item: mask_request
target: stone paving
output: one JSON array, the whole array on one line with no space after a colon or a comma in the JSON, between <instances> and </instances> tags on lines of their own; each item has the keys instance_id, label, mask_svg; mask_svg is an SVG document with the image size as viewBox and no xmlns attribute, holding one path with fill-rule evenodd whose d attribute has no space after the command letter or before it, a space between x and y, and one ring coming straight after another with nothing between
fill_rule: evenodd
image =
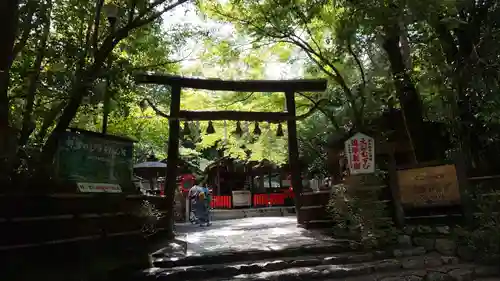
<instances>
[{"instance_id":1,"label":"stone paving","mask_svg":"<svg viewBox=\"0 0 500 281\"><path fill-rule=\"evenodd\" d=\"M286 280L292 281L323 280L350 280L355 281L372 280L376 281L421 280L425 281L442 280L480 280L499 281L500 266L482 266L462 261L457 257L444 254L434 249L403 243L395 248L369 252L359 252L349 241L334 239L322 232L307 230L297 227L295 217L256 217L215 222L211 227L200 227L196 225L185 224L177 226L179 241L175 243L170 243L152 255L154 268L142 271L141 276L166 281L187 280L236 281ZM144 280L140 278L133 280Z\"/></svg>"},{"instance_id":2,"label":"stone paving","mask_svg":"<svg viewBox=\"0 0 500 281\"><path fill-rule=\"evenodd\" d=\"M254 217L248 218L220 221L214 221L212 225L208 227L200 227L197 225L187 224L177 225L176 229L178 233L179 240L187 242L187 255L200 255L217 252L236 251L263 250L280 250L289 247L297 247L311 245L329 244L337 241L330 237L317 231L308 230L297 227L297 222L295 217Z\"/></svg>"}]
</instances>

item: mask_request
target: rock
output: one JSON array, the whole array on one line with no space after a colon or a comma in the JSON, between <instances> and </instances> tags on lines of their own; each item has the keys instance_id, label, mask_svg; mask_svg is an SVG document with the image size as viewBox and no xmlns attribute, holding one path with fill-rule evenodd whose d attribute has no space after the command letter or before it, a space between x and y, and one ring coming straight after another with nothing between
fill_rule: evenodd
<instances>
[{"instance_id":1,"label":"rock","mask_svg":"<svg viewBox=\"0 0 500 281\"><path fill-rule=\"evenodd\" d=\"M408 235L412 235L414 233L415 229L415 227L413 226L405 226L403 230L404 233Z\"/></svg>"},{"instance_id":2,"label":"rock","mask_svg":"<svg viewBox=\"0 0 500 281\"><path fill-rule=\"evenodd\" d=\"M249 265L241 265L243 266L239 267L238 272L240 274L250 274L257 273L263 271L263 268L260 266L256 264L253 264Z\"/></svg>"},{"instance_id":3,"label":"rock","mask_svg":"<svg viewBox=\"0 0 500 281\"><path fill-rule=\"evenodd\" d=\"M291 262L291 265L294 267L310 267L320 265L322 262L322 260L316 259L306 259L302 260L295 260Z\"/></svg>"},{"instance_id":4,"label":"rock","mask_svg":"<svg viewBox=\"0 0 500 281\"><path fill-rule=\"evenodd\" d=\"M423 280L428 281L455 281L454 278L445 273L439 272L431 271L425 276Z\"/></svg>"},{"instance_id":5,"label":"rock","mask_svg":"<svg viewBox=\"0 0 500 281\"><path fill-rule=\"evenodd\" d=\"M473 275L473 271L471 269L467 269L462 268L458 269L454 269L447 274L454 278L454 280L459 281L469 281L473 280L472 275Z\"/></svg>"},{"instance_id":6,"label":"rock","mask_svg":"<svg viewBox=\"0 0 500 281\"><path fill-rule=\"evenodd\" d=\"M466 261L471 261L475 260L476 256L475 250L468 246L459 246L457 249L457 255L462 259Z\"/></svg>"},{"instance_id":7,"label":"rock","mask_svg":"<svg viewBox=\"0 0 500 281\"><path fill-rule=\"evenodd\" d=\"M399 249L394 249L393 252L393 256L398 258L399 257L403 257L404 255L404 254L403 250Z\"/></svg>"},{"instance_id":8,"label":"rock","mask_svg":"<svg viewBox=\"0 0 500 281\"><path fill-rule=\"evenodd\" d=\"M366 262L374 259L374 254L372 253L365 253L363 254L358 254L347 257L346 263L353 263Z\"/></svg>"},{"instance_id":9,"label":"rock","mask_svg":"<svg viewBox=\"0 0 500 281\"><path fill-rule=\"evenodd\" d=\"M380 281L398 281L402 280L401 277L388 277L380 279Z\"/></svg>"},{"instance_id":10,"label":"rock","mask_svg":"<svg viewBox=\"0 0 500 281\"><path fill-rule=\"evenodd\" d=\"M380 279L380 281L416 281L421 281L422 279L422 277L414 275L410 275L406 276L396 276L388 277Z\"/></svg>"},{"instance_id":11,"label":"rock","mask_svg":"<svg viewBox=\"0 0 500 281\"><path fill-rule=\"evenodd\" d=\"M284 261L280 260L278 261L274 261L266 263L263 267L266 271L274 271L281 270L285 268L287 268L288 263Z\"/></svg>"},{"instance_id":12,"label":"rock","mask_svg":"<svg viewBox=\"0 0 500 281\"><path fill-rule=\"evenodd\" d=\"M384 272L396 270L400 269L402 265L400 264L402 263L397 260L384 260L374 264L373 267L374 271L379 272Z\"/></svg>"},{"instance_id":13,"label":"rock","mask_svg":"<svg viewBox=\"0 0 500 281\"><path fill-rule=\"evenodd\" d=\"M219 271L219 276L224 277L229 277L235 275L237 275L239 271L239 269L233 266L227 266L222 269L224 270Z\"/></svg>"},{"instance_id":14,"label":"rock","mask_svg":"<svg viewBox=\"0 0 500 281\"><path fill-rule=\"evenodd\" d=\"M405 269L417 269L424 268L425 266L425 261L424 257L413 257L405 259L402 262L402 267Z\"/></svg>"},{"instance_id":15,"label":"rock","mask_svg":"<svg viewBox=\"0 0 500 281\"><path fill-rule=\"evenodd\" d=\"M421 281L423 278L419 276L413 275L408 275L410 276L405 276L403 280L408 281Z\"/></svg>"},{"instance_id":16,"label":"rock","mask_svg":"<svg viewBox=\"0 0 500 281\"><path fill-rule=\"evenodd\" d=\"M440 238L435 240L435 249L440 253L446 255L454 255L456 250L456 245L454 241L448 239L444 239Z\"/></svg>"},{"instance_id":17,"label":"rock","mask_svg":"<svg viewBox=\"0 0 500 281\"><path fill-rule=\"evenodd\" d=\"M496 276L500 275L500 268L497 266L479 266L475 268L474 271L476 277L487 277Z\"/></svg>"},{"instance_id":18,"label":"rock","mask_svg":"<svg viewBox=\"0 0 500 281\"><path fill-rule=\"evenodd\" d=\"M410 276L405 276L404 279L406 281L421 281L422 279L422 277L414 275L408 275Z\"/></svg>"},{"instance_id":19,"label":"rock","mask_svg":"<svg viewBox=\"0 0 500 281\"><path fill-rule=\"evenodd\" d=\"M459 259L457 257L453 256L441 256L441 261L442 259L443 264L450 265L457 264L459 263Z\"/></svg>"},{"instance_id":20,"label":"rock","mask_svg":"<svg viewBox=\"0 0 500 281\"><path fill-rule=\"evenodd\" d=\"M409 247L413 245L412 244L411 237L408 235L399 235L398 238L398 244L401 246Z\"/></svg>"},{"instance_id":21,"label":"rock","mask_svg":"<svg viewBox=\"0 0 500 281\"><path fill-rule=\"evenodd\" d=\"M414 237L416 238L413 238L413 243L418 246L424 247L425 249L429 251L434 250L435 244L435 240L431 238L418 237Z\"/></svg>"},{"instance_id":22,"label":"rock","mask_svg":"<svg viewBox=\"0 0 500 281\"><path fill-rule=\"evenodd\" d=\"M450 234L450 227L448 226L438 226L436 227L435 228L437 233L442 234Z\"/></svg>"},{"instance_id":23,"label":"rock","mask_svg":"<svg viewBox=\"0 0 500 281\"><path fill-rule=\"evenodd\" d=\"M330 257L325 257L322 262L322 264L328 265L329 264L334 264L347 263L349 257L345 256L334 256Z\"/></svg>"},{"instance_id":24,"label":"rock","mask_svg":"<svg viewBox=\"0 0 500 281\"><path fill-rule=\"evenodd\" d=\"M441 266L443 263L442 258L438 256L427 256L429 257L425 257L425 264L426 266L431 268Z\"/></svg>"},{"instance_id":25,"label":"rock","mask_svg":"<svg viewBox=\"0 0 500 281\"><path fill-rule=\"evenodd\" d=\"M432 233L432 227L423 225L419 225L421 226L418 226L416 231L419 233L425 234Z\"/></svg>"},{"instance_id":26,"label":"rock","mask_svg":"<svg viewBox=\"0 0 500 281\"><path fill-rule=\"evenodd\" d=\"M424 255L426 253L426 249L423 247L416 247L412 248L403 250L403 256L407 257L414 256Z\"/></svg>"}]
</instances>

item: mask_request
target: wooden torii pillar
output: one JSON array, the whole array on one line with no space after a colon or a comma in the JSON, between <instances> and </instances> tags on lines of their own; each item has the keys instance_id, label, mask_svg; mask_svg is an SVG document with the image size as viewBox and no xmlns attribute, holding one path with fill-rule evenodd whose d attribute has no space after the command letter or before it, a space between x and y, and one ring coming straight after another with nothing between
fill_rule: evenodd
<instances>
[{"instance_id":1,"label":"wooden torii pillar","mask_svg":"<svg viewBox=\"0 0 500 281\"><path fill-rule=\"evenodd\" d=\"M297 137L295 96L295 92L322 92L326 90L327 84L326 79L304 80L261 80L231 81L215 79L206 79L186 78L178 76L150 74L136 75L136 83L148 84L169 85L171 89L171 101L169 119L169 131L167 169L165 187L165 193L167 202L172 208L174 200L174 194L176 186L177 166L179 159L179 146L180 120L206 120L259 121L264 121L277 123L286 121L288 130L288 155L291 174L291 179L296 199L296 212L300 210L300 196L302 189L301 170L299 162L299 157ZM287 112L253 112L231 111L190 111L180 110L181 88L186 88L219 91L250 92L284 92L286 98Z\"/></svg>"}]
</instances>

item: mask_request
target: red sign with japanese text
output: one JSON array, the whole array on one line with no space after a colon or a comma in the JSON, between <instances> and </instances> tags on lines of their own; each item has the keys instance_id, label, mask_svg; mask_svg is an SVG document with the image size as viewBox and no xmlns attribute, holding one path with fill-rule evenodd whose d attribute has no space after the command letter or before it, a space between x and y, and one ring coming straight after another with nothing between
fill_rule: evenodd
<instances>
[{"instance_id":1,"label":"red sign with japanese text","mask_svg":"<svg viewBox=\"0 0 500 281\"><path fill-rule=\"evenodd\" d=\"M367 174L375 172L375 154L374 139L366 135L361 133L357 133L345 142L345 153L348 161L349 169L351 174Z\"/></svg>"}]
</instances>

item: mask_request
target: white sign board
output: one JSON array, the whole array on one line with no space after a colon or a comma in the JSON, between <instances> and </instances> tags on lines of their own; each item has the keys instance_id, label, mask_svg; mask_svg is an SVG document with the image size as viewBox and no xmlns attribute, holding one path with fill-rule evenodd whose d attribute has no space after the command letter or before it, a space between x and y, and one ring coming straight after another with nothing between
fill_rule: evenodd
<instances>
[{"instance_id":1,"label":"white sign board","mask_svg":"<svg viewBox=\"0 0 500 281\"><path fill-rule=\"evenodd\" d=\"M367 174L374 173L375 169L375 146L373 138L361 133L357 133L345 142L345 152L348 162L349 169L351 175L363 174Z\"/></svg>"},{"instance_id":2,"label":"white sign board","mask_svg":"<svg viewBox=\"0 0 500 281\"><path fill-rule=\"evenodd\" d=\"M232 196L233 206L236 207L251 206L251 200L252 198L251 193L250 191L246 191L242 190L240 191L232 191Z\"/></svg>"},{"instance_id":3,"label":"white sign board","mask_svg":"<svg viewBox=\"0 0 500 281\"><path fill-rule=\"evenodd\" d=\"M117 184L97 183L77 183L78 189L80 192L89 193L121 193L122 191L121 187Z\"/></svg>"}]
</instances>

